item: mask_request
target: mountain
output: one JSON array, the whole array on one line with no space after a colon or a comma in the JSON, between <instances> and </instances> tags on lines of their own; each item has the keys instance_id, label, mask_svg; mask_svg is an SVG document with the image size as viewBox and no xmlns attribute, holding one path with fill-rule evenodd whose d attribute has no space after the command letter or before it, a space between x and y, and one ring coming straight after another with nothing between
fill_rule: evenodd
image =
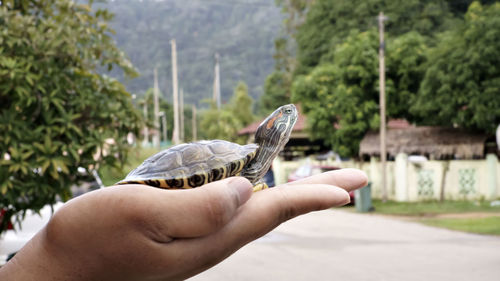
<instances>
[{"instance_id":1,"label":"mountain","mask_svg":"<svg viewBox=\"0 0 500 281\"><path fill-rule=\"evenodd\" d=\"M113 36L119 48L125 52L140 73L140 77L130 80L124 80L120 71L113 71L111 75L121 80L130 92L140 95L153 86L153 67L158 68L160 90L170 101L172 97L171 53L170 41L175 38L177 45L177 58L179 85L184 91L185 104L199 104L202 99L212 98L214 74L215 52L220 54L221 95L222 102L228 101L239 80L247 83L250 95L256 100L261 95L265 78L273 70L274 39L280 35L282 18L279 8L275 6L273 1L255 0L171 0L160 1L148 0L118 0L97 4L116 14L110 25L116 32Z\"/></svg>"}]
</instances>

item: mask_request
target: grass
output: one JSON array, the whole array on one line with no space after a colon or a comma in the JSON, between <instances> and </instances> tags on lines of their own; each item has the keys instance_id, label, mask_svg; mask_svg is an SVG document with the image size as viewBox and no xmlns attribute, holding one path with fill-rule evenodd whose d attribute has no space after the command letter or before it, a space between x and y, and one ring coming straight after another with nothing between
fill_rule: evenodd
<instances>
[{"instance_id":1,"label":"grass","mask_svg":"<svg viewBox=\"0 0 500 281\"><path fill-rule=\"evenodd\" d=\"M496 217L469 218L436 218L422 219L421 222L425 224L438 227L442 227L455 230L476 233L483 234L496 235L500 235L500 217L496 216Z\"/></svg>"},{"instance_id":2,"label":"grass","mask_svg":"<svg viewBox=\"0 0 500 281\"><path fill-rule=\"evenodd\" d=\"M122 179L126 177L129 172L141 164L145 159L154 154L160 150L153 148L136 148L130 152L129 157L127 163L124 164L122 169L120 169L109 167L104 167L98 170L104 185L107 186L112 185Z\"/></svg>"},{"instance_id":3,"label":"grass","mask_svg":"<svg viewBox=\"0 0 500 281\"><path fill-rule=\"evenodd\" d=\"M489 201L446 201L442 202L436 201L412 202L397 202L389 201L385 203L379 200L373 200L373 204L375 208L375 213L409 217L414 220L432 226L474 233L494 235L500 235L500 206L492 207Z\"/></svg>"},{"instance_id":4,"label":"grass","mask_svg":"<svg viewBox=\"0 0 500 281\"><path fill-rule=\"evenodd\" d=\"M388 201L384 203L380 200L373 200L372 202L375 208L376 213L393 215L416 216L424 216L441 214L454 213L483 212L500 212L500 207L491 207L489 201L445 201L441 202L437 201L410 202L400 202Z\"/></svg>"}]
</instances>

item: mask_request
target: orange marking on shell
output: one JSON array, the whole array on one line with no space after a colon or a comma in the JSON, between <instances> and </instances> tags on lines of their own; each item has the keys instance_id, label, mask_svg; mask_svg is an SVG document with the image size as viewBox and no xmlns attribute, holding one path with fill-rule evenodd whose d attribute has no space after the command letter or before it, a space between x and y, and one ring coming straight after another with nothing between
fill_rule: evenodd
<instances>
[{"instance_id":1,"label":"orange marking on shell","mask_svg":"<svg viewBox=\"0 0 500 281\"><path fill-rule=\"evenodd\" d=\"M282 112L280 112L279 115L274 117L269 120L266 127L268 128L266 129L271 129L273 126L276 119L281 117L282 116Z\"/></svg>"}]
</instances>

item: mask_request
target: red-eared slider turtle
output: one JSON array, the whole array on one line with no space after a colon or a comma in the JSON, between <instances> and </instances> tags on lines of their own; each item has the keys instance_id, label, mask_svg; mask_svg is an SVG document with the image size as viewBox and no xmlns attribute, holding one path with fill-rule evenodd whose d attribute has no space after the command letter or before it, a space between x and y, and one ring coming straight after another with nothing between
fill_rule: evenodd
<instances>
[{"instance_id":1,"label":"red-eared slider turtle","mask_svg":"<svg viewBox=\"0 0 500 281\"><path fill-rule=\"evenodd\" d=\"M287 142L298 115L296 107L292 104L282 106L276 110L260 124L255 134L255 144L242 145L222 140L209 140L177 145L156 154L147 159L138 167L129 173L126 178L116 184L144 184L161 188L173 189L190 188L198 187L207 183L238 175L245 177L254 184L254 192L268 187L261 179L271 166L273 160L283 148Z\"/></svg>"}]
</instances>

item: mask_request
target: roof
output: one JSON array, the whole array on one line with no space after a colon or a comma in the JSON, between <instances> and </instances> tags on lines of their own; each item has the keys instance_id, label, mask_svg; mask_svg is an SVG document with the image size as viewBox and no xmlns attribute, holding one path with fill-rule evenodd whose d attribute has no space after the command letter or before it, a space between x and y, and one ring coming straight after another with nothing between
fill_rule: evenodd
<instances>
[{"instance_id":1,"label":"roof","mask_svg":"<svg viewBox=\"0 0 500 281\"><path fill-rule=\"evenodd\" d=\"M392 119L388 121L387 128L402 129L412 127L407 120L403 119ZM254 134L257 130L259 126L266 118L260 120L252 123L239 131L238 130L238 135ZM300 113L297 121L292 131L295 132L301 132L305 130L306 126L307 118L305 115ZM296 105L300 112L300 106ZM338 125L333 125L338 129Z\"/></svg>"},{"instance_id":2,"label":"roof","mask_svg":"<svg viewBox=\"0 0 500 281\"><path fill-rule=\"evenodd\" d=\"M388 129L404 129L412 127L415 127L409 123L406 119L392 119L388 121L387 126Z\"/></svg>"},{"instance_id":3,"label":"roof","mask_svg":"<svg viewBox=\"0 0 500 281\"><path fill-rule=\"evenodd\" d=\"M454 128L434 127L427 126L423 127L417 127L412 126L401 129L388 128L387 133L387 153L394 157L399 153L422 155L427 155L434 159L453 158L468 159L484 157L485 143L488 137L487 135L468 132L463 130ZM380 141L379 132L371 131L365 135L360 144L359 155L367 155L371 156L376 155L380 155Z\"/></svg>"}]
</instances>

